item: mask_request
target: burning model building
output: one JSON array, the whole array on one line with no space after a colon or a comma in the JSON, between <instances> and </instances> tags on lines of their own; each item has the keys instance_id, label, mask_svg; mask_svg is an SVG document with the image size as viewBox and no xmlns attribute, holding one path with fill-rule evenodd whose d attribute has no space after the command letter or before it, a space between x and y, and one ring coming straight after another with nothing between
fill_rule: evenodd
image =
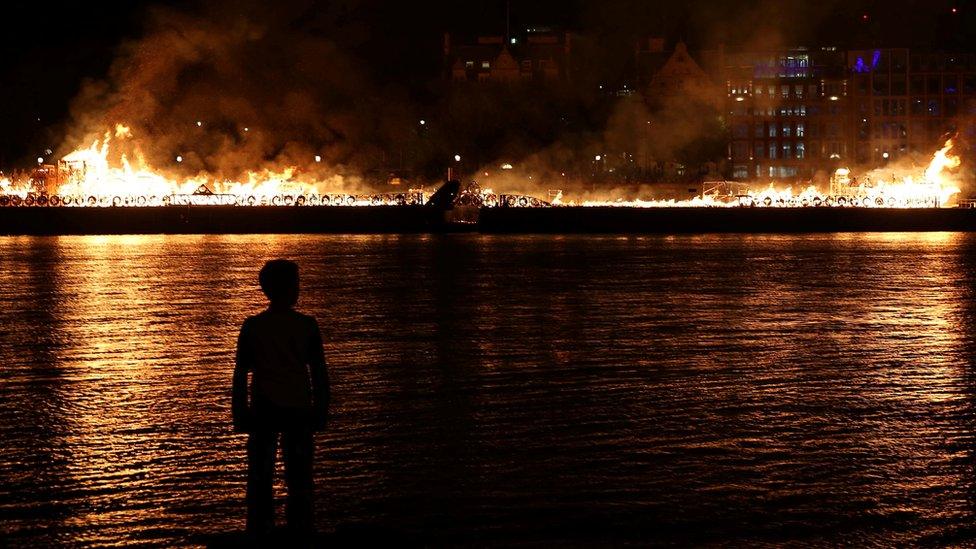
<instances>
[{"instance_id":1,"label":"burning model building","mask_svg":"<svg viewBox=\"0 0 976 549\"><path fill-rule=\"evenodd\" d=\"M119 124L85 148L76 150L63 157L56 165L42 164L27 177L15 181L0 178L0 206L111 207L194 206L346 206L413 205L424 203L427 196L420 190L390 193L349 193L330 188L330 182L306 179L293 166L274 171L249 172L243 180L220 180L205 176L176 179L148 166L138 147L133 144L131 131L126 125ZM837 169L825 190L810 186L796 193L791 187L778 189L773 185L754 189L746 184L718 184L703 189L700 195L688 200L572 200L557 192L551 202L532 197L530 191L524 194L497 194L489 189L469 186L459 197L459 206L495 207L592 206L637 207L762 207L785 208L808 207L931 208L948 207L959 189L948 172L960 164L959 157L952 154L953 143L950 139L934 156L923 173L914 173L872 181L868 176L858 178L848 169Z\"/></svg>"}]
</instances>

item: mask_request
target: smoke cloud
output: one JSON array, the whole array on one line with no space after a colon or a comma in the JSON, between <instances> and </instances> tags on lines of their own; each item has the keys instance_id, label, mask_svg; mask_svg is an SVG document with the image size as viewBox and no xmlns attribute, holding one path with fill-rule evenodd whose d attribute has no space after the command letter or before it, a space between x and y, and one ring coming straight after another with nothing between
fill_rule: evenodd
<instances>
[{"instance_id":1,"label":"smoke cloud","mask_svg":"<svg viewBox=\"0 0 976 549\"><path fill-rule=\"evenodd\" d=\"M238 178L249 171L294 166L313 173L359 175L368 166L382 164L383 155L405 137L397 132L415 118L409 103L398 97L396 90L374 86L360 64L336 43L353 28L339 26L335 13L287 4L270 9L260 2L209 5L196 12L161 8L152 10L145 37L123 45L105 81L87 83L72 106L73 128L66 145L70 148L87 144L117 123L126 123L150 166L186 175L205 173L217 178Z\"/></svg>"},{"instance_id":2,"label":"smoke cloud","mask_svg":"<svg viewBox=\"0 0 976 549\"><path fill-rule=\"evenodd\" d=\"M459 86L445 81L444 74L423 76L422 83L379 78L356 50L372 39L373 22L361 13L379 10L382 5L363 0L318 6L313 2L266 3L247 0L209 3L196 8L152 8L142 38L122 44L106 79L86 83L72 105L70 131L60 154L87 145L120 122L130 127L133 139L115 144L133 159L139 150L150 166L178 177L205 175L214 179L241 179L249 173L295 166L299 176L365 189L401 168L419 182L437 182L447 165L502 192L521 192L544 196L549 189L632 197L648 190L647 183L696 181L722 178L729 128L723 111L724 82L686 88L668 95L647 99L641 94L613 96L633 73L633 44L653 33L668 37L668 53L678 37L687 38L694 60L707 69L709 61L701 52L726 46L751 50L774 50L813 39L842 4L834 0L817 4L766 0L745 5L707 0L671 3L652 9L647 2L581 3L574 37L572 79L549 85L532 84ZM428 54L440 62L436 48Z\"/></svg>"}]
</instances>

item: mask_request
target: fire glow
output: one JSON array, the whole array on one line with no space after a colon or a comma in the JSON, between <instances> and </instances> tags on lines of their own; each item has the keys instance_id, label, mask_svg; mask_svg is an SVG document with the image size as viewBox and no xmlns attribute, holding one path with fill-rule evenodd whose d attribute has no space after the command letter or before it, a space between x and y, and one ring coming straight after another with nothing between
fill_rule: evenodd
<instances>
[{"instance_id":1,"label":"fire glow","mask_svg":"<svg viewBox=\"0 0 976 549\"><path fill-rule=\"evenodd\" d=\"M952 180L949 171L960 165L960 158L950 153L954 142L950 139L937 151L919 179L916 174L908 174L901 177L874 182L853 178L849 169L841 168L836 170L826 191L811 185L797 192L791 187L777 189L774 184L756 189L750 188L738 193L728 189L718 188L687 200L622 200L610 201L590 200L574 202L563 202L559 196L552 205L651 207L860 207L883 208L934 208L951 206L954 198L960 191L958 184Z\"/></svg>"},{"instance_id":2,"label":"fire glow","mask_svg":"<svg viewBox=\"0 0 976 549\"><path fill-rule=\"evenodd\" d=\"M307 179L296 167L250 172L240 181L219 180L203 175L180 179L171 177L149 166L139 148L133 144L131 129L119 123L114 129L93 140L90 145L67 154L55 166L42 164L23 180L0 179L0 206L141 207L180 205L263 206L352 206L422 204L429 197L421 191L369 194L335 193L336 181ZM934 208L951 206L951 199L961 191L949 172L960 165L959 157L951 153L954 144L950 138L934 155L924 172L875 181L865 177L858 181L847 168L836 170L826 191L811 185L797 192L790 187L777 189L774 184L756 188L741 184L715 186L688 200L572 200L558 192L550 203L527 195L499 195L475 185L474 199L468 194L470 205L493 207L581 206L588 207L804 207Z\"/></svg>"},{"instance_id":3,"label":"fire glow","mask_svg":"<svg viewBox=\"0 0 976 549\"><path fill-rule=\"evenodd\" d=\"M73 151L62 158L56 166L44 165L35 170L26 181L12 181L8 178L0 179L0 206L54 206L95 207L118 206L143 207L177 205L282 206L323 205L347 206L419 204L424 200L420 191L365 195L342 192L327 192L328 187L338 186L329 181L307 180L300 179L297 167L250 172L240 181L217 180L203 175L184 179L169 177L149 166L139 148L131 144L132 134L127 126L119 123L114 129L93 141L90 146ZM177 156L177 161L182 163L182 156Z\"/></svg>"}]
</instances>

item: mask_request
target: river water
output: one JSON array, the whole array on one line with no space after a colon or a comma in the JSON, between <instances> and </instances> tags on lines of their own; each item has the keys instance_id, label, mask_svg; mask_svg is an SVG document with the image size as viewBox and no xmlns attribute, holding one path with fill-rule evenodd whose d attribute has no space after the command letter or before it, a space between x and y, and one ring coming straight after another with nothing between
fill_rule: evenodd
<instances>
[{"instance_id":1,"label":"river water","mask_svg":"<svg viewBox=\"0 0 976 549\"><path fill-rule=\"evenodd\" d=\"M241 320L263 308L255 274L266 258L293 257L303 269L300 309L320 319L335 393L331 428L317 437L316 520L318 530L438 544L608 542L905 545L976 542L976 371L976 234L720 235L668 237L520 236L163 236L0 238L0 544L49 546L129 543L202 544L243 529L244 437L231 433L229 391L235 339Z\"/></svg>"}]
</instances>

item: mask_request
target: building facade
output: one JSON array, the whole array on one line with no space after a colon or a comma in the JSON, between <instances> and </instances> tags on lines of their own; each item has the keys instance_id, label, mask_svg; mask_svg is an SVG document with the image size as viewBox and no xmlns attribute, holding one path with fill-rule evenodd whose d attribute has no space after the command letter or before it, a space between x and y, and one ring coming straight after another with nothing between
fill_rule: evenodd
<instances>
[{"instance_id":1,"label":"building facade","mask_svg":"<svg viewBox=\"0 0 976 549\"><path fill-rule=\"evenodd\" d=\"M960 131L972 138L974 129L971 121L976 111L976 55L913 51L902 48L859 50L847 52L847 63L851 80L854 153L854 161L859 164L878 165L910 155L928 157L949 137Z\"/></svg>"},{"instance_id":2,"label":"building facade","mask_svg":"<svg viewBox=\"0 0 976 549\"><path fill-rule=\"evenodd\" d=\"M728 158L734 179L809 180L825 177L836 168L847 163L851 152L849 121L850 117L850 94L847 86L845 55L833 48L810 49L798 48L782 51L756 52L710 52L705 55L714 78L725 85L725 113L729 136Z\"/></svg>"},{"instance_id":3,"label":"building facade","mask_svg":"<svg viewBox=\"0 0 976 549\"><path fill-rule=\"evenodd\" d=\"M659 67L652 73L645 83L642 79L638 79L645 97L652 100L690 94L704 97L713 93L714 83L694 59L689 52L685 43L679 41L675 45L673 52L665 57L660 57L661 62ZM646 57L651 57L651 50L638 58L638 65Z\"/></svg>"},{"instance_id":4,"label":"building facade","mask_svg":"<svg viewBox=\"0 0 976 549\"><path fill-rule=\"evenodd\" d=\"M560 32L544 27L529 27L517 36L478 36L472 39L463 39L445 32L443 46L444 65L451 82L510 83L529 81L540 82L556 82L570 79L572 62L572 35L567 32Z\"/></svg>"},{"instance_id":5,"label":"building facade","mask_svg":"<svg viewBox=\"0 0 976 549\"><path fill-rule=\"evenodd\" d=\"M951 136L959 132L975 138L972 121L976 112L976 55L912 51L902 48L845 51L829 48L798 48L768 52L707 52L706 70L725 85L725 112L730 135L728 156L734 180L764 179L821 182L838 167L875 168L911 155L922 164Z\"/></svg>"}]
</instances>

